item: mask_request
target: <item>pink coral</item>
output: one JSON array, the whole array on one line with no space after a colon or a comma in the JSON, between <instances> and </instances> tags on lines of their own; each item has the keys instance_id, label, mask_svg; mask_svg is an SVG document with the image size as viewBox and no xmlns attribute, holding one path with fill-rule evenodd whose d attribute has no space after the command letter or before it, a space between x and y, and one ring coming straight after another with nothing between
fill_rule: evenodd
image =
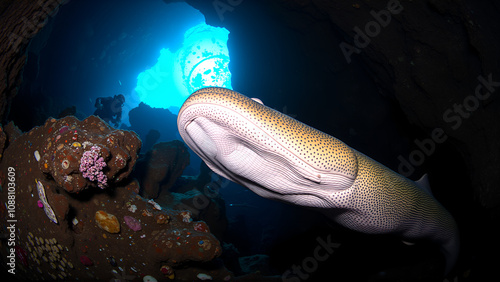
<instances>
[{"instance_id":1,"label":"pink coral","mask_svg":"<svg viewBox=\"0 0 500 282\"><path fill-rule=\"evenodd\" d=\"M80 172L82 172L83 176L91 181L97 181L100 188L103 189L107 186L107 178L102 171L107 165L103 158L99 155L101 148L97 146L92 146L90 150L84 152L82 157L80 161Z\"/></svg>"},{"instance_id":2,"label":"pink coral","mask_svg":"<svg viewBox=\"0 0 500 282\"><path fill-rule=\"evenodd\" d=\"M129 216L124 216L124 220L127 225L130 229L134 231L138 231L142 229L141 224L138 220L133 217Z\"/></svg>"}]
</instances>

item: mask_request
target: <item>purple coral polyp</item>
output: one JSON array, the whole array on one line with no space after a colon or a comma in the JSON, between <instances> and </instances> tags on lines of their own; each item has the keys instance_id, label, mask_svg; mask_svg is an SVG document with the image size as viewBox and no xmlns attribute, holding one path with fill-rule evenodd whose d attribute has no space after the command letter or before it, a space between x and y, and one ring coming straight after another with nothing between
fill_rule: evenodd
<instances>
[{"instance_id":1,"label":"purple coral polyp","mask_svg":"<svg viewBox=\"0 0 500 282\"><path fill-rule=\"evenodd\" d=\"M90 150L84 152L82 157L80 161L80 172L82 172L83 177L88 179L91 181L97 181L98 187L102 189L107 188L107 179L106 175L102 171L107 165L103 157L99 155L101 148L97 146L92 146Z\"/></svg>"}]
</instances>

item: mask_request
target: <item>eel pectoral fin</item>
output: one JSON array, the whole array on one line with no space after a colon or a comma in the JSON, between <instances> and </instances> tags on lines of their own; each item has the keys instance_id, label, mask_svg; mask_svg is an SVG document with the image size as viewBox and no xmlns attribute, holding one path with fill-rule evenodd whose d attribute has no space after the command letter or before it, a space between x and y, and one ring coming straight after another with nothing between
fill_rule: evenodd
<instances>
[{"instance_id":1,"label":"eel pectoral fin","mask_svg":"<svg viewBox=\"0 0 500 282\"><path fill-rule=\"evenodd\" d=\"M428 175L427 173L423 175L419 180L415 181L416 185L424 191L426 191L429 195L433 195L430 187Z\"/></svg>"}]
</instances>

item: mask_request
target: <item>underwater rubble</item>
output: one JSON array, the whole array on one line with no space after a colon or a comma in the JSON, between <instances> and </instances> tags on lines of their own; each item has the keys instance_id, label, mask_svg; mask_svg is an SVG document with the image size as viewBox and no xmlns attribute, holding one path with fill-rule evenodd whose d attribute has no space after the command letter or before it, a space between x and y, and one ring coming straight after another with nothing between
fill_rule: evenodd
<instances>
[{"instance_id":1,"label":"underwater rubble","mask_svg":"<svg viewBox=\"0 0 500 282\"><path fill-rule=\"evenodd\" d=\"M128 177L138 159L141 141L134 132L111 128L98 117L91 116L81 121L71 116L60 119L50 119L43 125L22 134L13 125L7 126L0 132L0 140L4 148L0 164L0 179L3 188L0 193L0 215L6 219L10 211L6 209L8 200L6 185L8 178L7 172L13 170L15 174L15 223L17 266L15 278L25 281L36 280L87 281L194 281L202 279L221 281L233 280L233 274L220 263L214 263L214 259L221 255L222 250L219 240L212 234L208 225L203 221L195 221L190 211L162 207L156 201L141 197L139 180ZM6 258L8 248L1 246L1 255ZM7 223L3 222L2 233L7 232Z\"/></svg>"}]
</instances>

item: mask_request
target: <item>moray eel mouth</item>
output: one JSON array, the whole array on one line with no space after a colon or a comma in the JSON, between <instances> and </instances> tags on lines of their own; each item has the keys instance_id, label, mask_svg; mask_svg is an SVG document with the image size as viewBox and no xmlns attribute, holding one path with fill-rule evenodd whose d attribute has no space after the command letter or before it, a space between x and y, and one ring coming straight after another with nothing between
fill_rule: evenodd
<instances>
[{"instance_id":1,"label":"moray eel mouth","mask_svg":"<svg viewBox=\"0 0 500 282\"><path fill-rule=\"evenodd\" d=\"M310 207L332 207L330 194L351 187L356 177L357 171L356 157L353 151L339 140L321 132L264 105L259 101L252 99L233 91L221 88L205 88L193 93L185 102L179 112L177 123L181 137L195 153L199 155L213 171L239 184L249 188L261 196Z\"/></svg>"}]
</instances>

